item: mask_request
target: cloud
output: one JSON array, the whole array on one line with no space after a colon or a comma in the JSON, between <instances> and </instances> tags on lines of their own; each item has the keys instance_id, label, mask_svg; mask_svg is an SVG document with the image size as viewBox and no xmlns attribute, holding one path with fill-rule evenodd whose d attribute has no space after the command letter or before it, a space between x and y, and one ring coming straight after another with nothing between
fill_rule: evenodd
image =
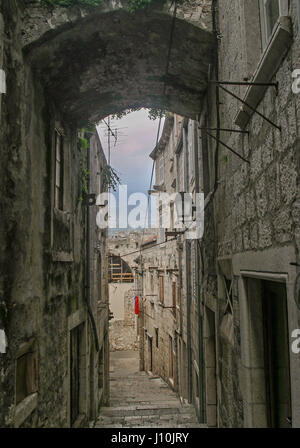
<instances>
[{"instance_id":1,"label":"cloud","mask_svg":"<svg viewBox=\"0 0 300 448\"><path fill-rule=\"evenodd\" d=\"M145 192L149 189L150 179L152 168L152 161L149 156L155 146L157 137L158 125L159 120L152 121L148 117L148 112L144 109L134 112L119 120L111 120L111 127L114 132L117 128L118 140L116 146L114 146L114 139L111 137L111 165L116 170L120 177L123 184L127 184L129 193L138 191ZM99 134L106 157L108 158L107 128L102 121L98 129Z\"/></svg>"}]
</instances>

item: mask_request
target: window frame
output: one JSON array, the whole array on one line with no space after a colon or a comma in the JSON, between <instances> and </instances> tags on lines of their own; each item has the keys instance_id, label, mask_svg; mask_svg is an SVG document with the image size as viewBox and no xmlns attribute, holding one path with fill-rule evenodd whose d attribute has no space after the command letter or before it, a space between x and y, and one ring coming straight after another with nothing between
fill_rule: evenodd
<instances>
[{"instance_id":1,"label":"window frame","mask_svg":"<svg viewBox=\"0 0 300 448\"><path fill-rule=\"evenodd\" d=\"M169 370L168 374L169 378L173 384L175 378L174 365L174 343L173 339L171 335L169 335Z\"/></svg>"},{"instance_id":2,"label":"window frame","mask_svg":"<svg viewBox=\"0 0 300 448\"><path fill-rule=\"evenodd\" d=\"M187 134L187 140L188 162L188 171L189 183L191 184L193 181L195 177L195 162L194 164L195 158L195 122L192 120L190 120L188 125Z\"/></svg>"},{"instance_id":3,"label":"window frame","mask_svg":"<svg viewBox=\"0 0 300 448\"><path fill-rule=\"evenodd\" d=\"M159 347L159 328L157 327L155 327L156 344L156 346L157 350Z\"/></svg>"},{"instance_id":4,"label":"window frame","mask_svg":"<svg viewBox=\"0 0 300 448\"><path fill-rule=\"evenodd\" d=\"M159 184L163 184L164 180L164 165L165 167L164 158L164 153L161 153L161 154L158 161L158 180Z\"/></svg>"},{"instance_id":5,"label":"window frame","mask_svg":"<svg viewBox=\"0 0 300 448\"><path fill-rule=\"evenodd\" d=\"M263 0L259 0L260 19L261 33L261 38L262 50L264 51L267 47L272 37L274 31L277 25L280 18L283 14L284 10L281 0ZM278 3L278 16L275 21L273 26L271 30L269 27L268 14L268 4L270 1L274 2L275 1L279 2ZM289 0L284 0L287 1Z\"/></svg>"},{"instance_id":6,"label":"window frame","mask_svg":"<svg viewBox=\"0 0 300 448\"><path fill-rule=\"evenodd\" d=\"M176 320L177 308L177 290L178 292L177 282L176 280L172 280L172 311L175 318Z\"/></svg>"},{"instance_id":7,"label":"window frame","mask_svg":"<svg viewBox=\"0 0 300 448\"><path fill-rule=\"evenodd\" d=\"M64 211L64 137L62 133L55 127L55 132L54 145L55 143L54 152L54 207L59 210ZM58 147L59 149L59 158L58 155ZM59 174L58 171L58 166L59 168Z\"/></svg>"},{"instance_id":8,"label":"window frame","mask_svg":"<svg viewBox=\"0 0 300 448\"><path fill-rule=\"evenodd\" d=\"M160 275L159 278L159 299L161 304L164 304L165 293L164 288L164 275Z\"/></svg>"},{"instance_id":9,"label":"window frame","mask_svg":"<svg viewBox=\"0 0 300 448\"><path fill-rule=\"evenodd\" d=\"M30 340L30 341L21 345L17 353L15 361L15 404L16 406L21 403L27 398L32 395L38 392L38 354L36 344L34 340ZM24 363L24 372L23 384L19 384L20 375L19 375L20 363L22 359ZM22 389L22 386L26 388L20 399L20 386Z\"/></svg>"}]
</instances>

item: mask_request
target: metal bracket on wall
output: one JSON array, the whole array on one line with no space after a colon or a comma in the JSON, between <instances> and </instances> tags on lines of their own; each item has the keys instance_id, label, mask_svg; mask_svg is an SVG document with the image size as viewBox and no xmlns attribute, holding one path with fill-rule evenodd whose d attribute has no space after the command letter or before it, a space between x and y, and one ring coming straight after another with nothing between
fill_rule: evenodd
<instances>
[{"instance_id":1,"label":"metal bracket on wall","mask_svg":"<svg viewBox=\"0 0 300 448\"><path fill-rule=\"evenodd\" d=\"M245 134L249 135L251 133L248 131L244 130L240 130L224 128L213 128L199 127L200 130L213 131L218 131L234 133L238 133Z\"/></svg>"},{"instance_id":2,"label":"metal bracket on wall","mask_svg":"<svg viewBox=\"0 0 300 448\"><path fill-rule=\"evenodd\" d=\"M86 206L91 206L96 205L96 194L87 194L83 196L83 205Z\"/></svg>"},{"instance_id":3,"label":"metal bracket on wall","mask_svg":"<svg viewBox=\"0 0 300 448\"><path fill-rule=\"evenodd\" d=\"M247 86L267 87L275 87L276 91L277 95L278 93L279 83L277 82L270 82L272 83L264 82L256 82L240 81L242 82L236 81L209 81L210 83L215 84L220 86L223 85L228 85Z\"/></svg>"},{"instance_id":4,"label":"metal bracket on wall","mask_svg":"<svg viewBox=\"0 0 300 448\"><path fill-rule=\"evenodd\" d=\"M159 303L158 305L164 309L176 309L176 306L168 307L164 306L164 305Z\"/></svg>"},{"instance_id":5,"label":"metal bracket on wall","mask_svg":"<svg viewBox=\"0 0 300 448\"><path fill-rule=\"evenodd\" d=\"M245 105L251 110L255 113L257 114L270 124L276 128L281 132L281 127L276 124L273 122L263 114L253 107L247 102L240 98L240 97L224 87L222 86L224 85L219 84L219 88L220 88L224 91L232 96L239 101Z\"/></svg>"},{"instance_id":6,"label":"metal bracket on wall","mask_svg":"<svg viewBox=\"0 0 300 448\"><path fill-rule=\"evenodd\" d=\"M220 143L222 145L225 147L234 154L245 162L249 164L250 164L249 160L246 159L230 147L225 143L218 139L214 136L211 134L207 132L208 137L209 136Z\"/></svg>"}]
</instances>

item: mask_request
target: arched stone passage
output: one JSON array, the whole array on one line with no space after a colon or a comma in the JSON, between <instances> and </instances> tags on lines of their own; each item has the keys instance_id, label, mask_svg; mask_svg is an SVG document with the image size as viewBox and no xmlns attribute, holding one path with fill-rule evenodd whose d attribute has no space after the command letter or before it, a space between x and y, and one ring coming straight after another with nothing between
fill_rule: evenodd
<instances>
[{"instance_id":1,"label":"arched stone passage","mask_svg":"<svg viewBox=\"0 0 300 448\"><path fill-rule=\"evenodd\" d=\"M131 14L124 9L104 10L99 8L95 12L75 21L71 26L62 24L54 30L47 32L24 46L24 50L38 77L42 79L49 93L67 117L78 124L101 119L109 114L129 108L149 107L162 108L193 118L200 112L203 93L206 88L208 69L213 57L214 41L212 33L181 18L176 19L168 77L165 74L172 19L171 13L152 9ZM163 97L164 83L166 84L166 93Z\"/></svg>"}]
</instances>

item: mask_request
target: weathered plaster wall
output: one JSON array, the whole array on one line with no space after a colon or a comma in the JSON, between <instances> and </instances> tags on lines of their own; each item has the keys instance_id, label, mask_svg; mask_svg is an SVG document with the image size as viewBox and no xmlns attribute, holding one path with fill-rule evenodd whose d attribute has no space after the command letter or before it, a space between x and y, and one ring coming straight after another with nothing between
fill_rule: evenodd
<instances>
[{"instance_id":1,"label":"weathered plaster wall","mask_svg":"<svg viewBox=\"0 0 300 448\"><path fill-rule=\"evenodd\" d=\"M132 284L120 283L110 283L109 286L110 309L114 315L114 319L124 320L125 310L124 297L127 292L132 288Z\"/></svg>"},{"instance_id":2,"label":"weathered plaster wall","mask_svg":"<svg viewBox=\"0 0 300 448\"><path fill-rule=\"evenodd\" d=\"M134 310L133 299L135 295L134 287L133 289L131 283L130 285L122 284L118 285L114 284L110 284L110 287L118 286L119 295L118 299L122 307L122 315L114 314L114 318L110 322L110 351L138 350L137 317ZM110 310L114 310L112 306ZM114 300L116 297L114 294Z\"/></svg>"}]
</instances>

